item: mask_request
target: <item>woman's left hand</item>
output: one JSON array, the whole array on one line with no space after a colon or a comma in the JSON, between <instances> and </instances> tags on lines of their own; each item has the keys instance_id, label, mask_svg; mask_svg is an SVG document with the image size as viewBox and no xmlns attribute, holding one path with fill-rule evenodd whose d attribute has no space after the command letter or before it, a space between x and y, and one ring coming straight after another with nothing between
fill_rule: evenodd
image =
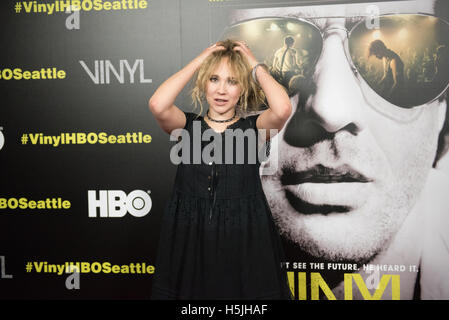
<instances>
[{"instance_id":1,"label":"woman's left hand","mask_svg":"<svg viewBox=\"0 0 449 320\"><path fill-rule=\"evenodd\" d=\"M256 76L259 84L265 95L269 108L261 113L256 122L257 128L261 129L276 129L280 131L291 114L292 109L290 100L285 88L280 85L270 74L265 68L259 68L260 70ZM239 51L247 60L252 69L257 72L258 71L253 69L258 65L258 61L244 41L234 41L236 45L233 50ZM271 130L268 130L267 138L271 138Z\"/></svg>"},{"instance_id":2,"label":"woman's left hand","mask_svg":"<svg viewBox=\"0 0 449 320\"><path fill-rule=\"evenodd\" d=\"M251 51L246 43L242 41L235 41L236 45L234 48L234 50L241 52L246 58L252 69L253 68L258 64L258 62L257 60Z\"/></svg>"}]
</instances>

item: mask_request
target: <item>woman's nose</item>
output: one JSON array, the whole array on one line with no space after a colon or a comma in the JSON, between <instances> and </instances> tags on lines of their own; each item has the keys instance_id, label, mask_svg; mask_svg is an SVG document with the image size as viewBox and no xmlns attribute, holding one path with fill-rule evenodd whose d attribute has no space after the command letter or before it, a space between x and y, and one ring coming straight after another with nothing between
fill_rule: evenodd
<instances>
[{"instance_id":1,"label":"woman's nose","mask_svg":"<svg viewBox=\"0 0 449 320\"><path fill-rule=\"evenodd\" d=\"M226 81L221 81L218 83L218 87L217 89L218 93L223 94L225 94L227 90L227 85Z\"/></svg>"}]
</instances>

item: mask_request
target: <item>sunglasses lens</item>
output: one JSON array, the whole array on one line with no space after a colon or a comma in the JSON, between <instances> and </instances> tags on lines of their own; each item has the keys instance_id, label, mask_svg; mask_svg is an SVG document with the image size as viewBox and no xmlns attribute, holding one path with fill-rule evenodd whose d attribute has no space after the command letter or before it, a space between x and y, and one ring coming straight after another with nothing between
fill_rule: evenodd
<instances>
[{"instance_id":1,"label":"sunglasses lens","mask_svg":"<svg viewBox=\"0 0 449 320\"><path fill-rule=\"evenodd\" d=\"M377 94L394 105L407 109L427 103L438 97L449 85L449 24L435 17L412 14L410 15L396 15L379 17L378 29L361 21L351 32L349 39L349 50L354 64L365 81ZM313 73L315 64L321 53L323 41L319 30L313 25L305 21L286 18L261 18L240 23L225 30L220 39L245 40L258 60L268 65L271 73L276 80L287 88L290 93L300 92Z\"/></svg>"},{"instance_id":2,"label":"sunglasses lens","mask_svg":"<svg viewBox=\"0 0 449 320\"><path fill-rule=\"evenodd\" d=\"M393 104L403 108L410 108L430 102L441 94L448 85L449 73L449 25L438 18L420 15L397 15L380 17L378 28L374 29L361 22L353 30L349 38L349 47L353 62L362 77L373 90L382 97Z\"/></svg>"},{"instance_id":3,"label":"sunglasses lens","mask_svg":"<svg viewBox=\"0 0 449 320\"><path fill-rule=\"evenodd\" d=\"M300 86L305 78L313 72L313 67L321 52L322 46L322 40L320 32L313 25L299 20L282 18L263 18L244 22L233 26L227 29L220 39L230 39L239 40L244 39L257 59L270 67L270 72L274 78L291 92L295 92Z\"/></svg>"}]
</instances>

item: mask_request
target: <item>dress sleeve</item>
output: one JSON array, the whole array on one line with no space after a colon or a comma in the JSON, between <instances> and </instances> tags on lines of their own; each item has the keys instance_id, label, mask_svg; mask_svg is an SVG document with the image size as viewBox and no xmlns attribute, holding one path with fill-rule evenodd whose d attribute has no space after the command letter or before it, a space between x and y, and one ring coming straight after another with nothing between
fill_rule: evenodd
<instances>
[{"instance_id":1,"label":"dress sleeve","mask_svg":"<svg viewBox=\"0 0 449 320\"><path fill-rule=\"evenodd\" d=\"M249 127L253 129L257 130L257 127L256 123L258 118L260 114L256 114L254 115L249 116L246 118L249 122ZM257 133L257 132L256 130L256 135Z\"/></svg>"},{"instance_id":2,"label":"dress sleeve","mask_svg":"<svg viewBox=\"0 0 449 320\"><path fill-rule=\"evenodd\" d=\"M186 119L186 123L184 127L184 129L186 129L190 126L192 122L197 116L197 115L191 112L189 112L183 111L185 115Z\"/></svg>"},{"instance_id":3,"label":"dress sleeve","mask_svg":"<svg viewBox=\"0 0 449 320\"><path fill-rule=\"evenodd\" d=\"M246 118L249 122L249 127L255 130L257 143L259 151L261 147L263 150L262 154L259 154L258 159L259 163L265 160L269 157L270 151L270 140L262 140L259 136L259 132L257 126L257 120L261 113L249 116ZM261 157L263 153L263 158L259 158Z\"/></svg>"}]
</instances>

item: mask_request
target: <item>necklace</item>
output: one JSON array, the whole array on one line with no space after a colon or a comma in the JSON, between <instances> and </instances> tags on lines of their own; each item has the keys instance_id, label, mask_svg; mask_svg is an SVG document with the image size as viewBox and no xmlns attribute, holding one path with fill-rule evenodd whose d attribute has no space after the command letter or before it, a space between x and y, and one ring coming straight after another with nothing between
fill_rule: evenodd
<instances>
[{"instance_id":1,"label":"necklace","mask_svg":"<svg viewBox=\"0 0 449 320\"><path fill-rule=\"evenodd\" d=\"M220 123L224 123L229 122L235 119L236 117L236 110L234 113L233 117L232 117L229 119L224 120L220 120L212 119L209 115L209 109L207 113L207 118L212 121L215 122Z\"/></svg>"}]
</instances>

